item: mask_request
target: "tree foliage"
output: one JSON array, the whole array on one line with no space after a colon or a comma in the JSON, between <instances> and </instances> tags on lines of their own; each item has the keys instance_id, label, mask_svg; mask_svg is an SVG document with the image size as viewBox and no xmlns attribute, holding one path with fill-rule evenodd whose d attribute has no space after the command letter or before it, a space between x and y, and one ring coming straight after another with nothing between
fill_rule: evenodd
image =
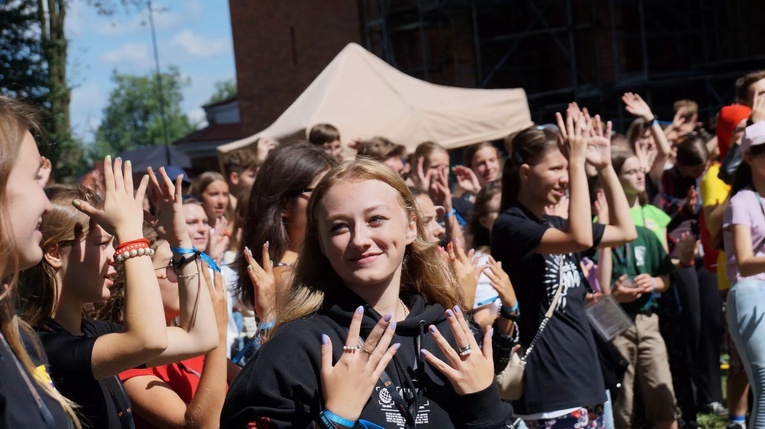
<instances>
[{"instance_id":1,"label":"tree foliage","mask_svg":"<svg viewBox=\"0 0 765 429\"><path fill-rule=\"evenodd\" d=\"M38 35L37 9L36 0L18 0L14 2L0 2L0 93L28 101L39 106L44 106L49 92L46 65L42 53L42 47Z\"/></svg>"},{"instance_id":2,"label":"tree foliage","mask_svg":"<svg viewBox=\"0 0 765 429\"><path fill-rule=\"evenodd\" d=\"M96 135L95 155L116 154L139 147L165 144L165 138L161 110L160 93L155 75L143 76L119 73L115 71L112 77L115 87L110 94L108 103L103 112L103 118ZM161 73L161 82L168 137L169 142L179 139L194 130L188 118L182 111L181 104L183 98L181 89L189 84L189 80L183 78L176 67L171 67L168 73Z\"/></svg>"},{"instance_id":3,"label":"tree foliage","mask_svg":"<svg viewBox=\"0 0 765 429\"><path fill-rule=\"evenodd\" d=\"M215 87L215 91L209 100L206 104L210 104L222 101L230 98L237 95L237 83L233 78L228 80L215 82L214 87Z\"/></svg>"}]
</instances>

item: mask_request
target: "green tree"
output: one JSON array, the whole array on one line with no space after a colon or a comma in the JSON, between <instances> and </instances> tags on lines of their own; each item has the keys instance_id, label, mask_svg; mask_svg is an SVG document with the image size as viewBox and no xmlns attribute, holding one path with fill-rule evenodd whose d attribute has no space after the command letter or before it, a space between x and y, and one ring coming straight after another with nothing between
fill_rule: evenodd
<instances>
[{"instance_id":1,"label":"green tree","mask_svg":"<svg viewBox=\"0 0 765 429\"><path fill-rule=\"evenodd\" d=\"M39 39L35 34L37 27L37 12L36 0L18 0L14 2L0 2L0 93L28 101L42 107L47 103L48 85L46 65L42 53L42 46Z\"/></svg>"},{"instance_id":2,"label":"green tree","mask_svg":"<svg viewBox=\"0 0 765 429\"><path fill-rule=\"evenodd\" d=\"M155 75L142 76L118 73L115 70L112 77L115 87L110 94L108 104L104 109L102 121L97 131L94 155L101 156L108 154L116 154L139 147L165 144L160 95ZM182 89L189 85L189 81L181 77L179 70L171 66L169 72L161 74L161 82L169 143L193 131L189 118L181 111Z\"/></svg>"},{"instance_id":3,"label":"green tree","mask_svg":"<svg viewBox=\"0 0 765 429\"><path fill-rule=\"evenodd\" d=\"M237 82L233 79L222 81L217 81L214 85L215 89L214 93L206 104L210 104L222 101L231 98L237 94Z\"/></svg>"}]
</instances>

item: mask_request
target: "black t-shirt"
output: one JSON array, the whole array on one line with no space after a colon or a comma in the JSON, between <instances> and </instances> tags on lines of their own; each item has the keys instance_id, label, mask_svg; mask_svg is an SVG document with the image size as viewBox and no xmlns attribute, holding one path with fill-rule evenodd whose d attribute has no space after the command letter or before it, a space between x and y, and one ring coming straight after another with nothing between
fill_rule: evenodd
<instances>
[{"instance_id":1,"label":"black t-shirt","mask_svg":"<svg viewBox=\"0 0 765 429\"><path fill-rule=\"evenodd\" d=\"M132 416L128 411L131 403L117 376L111 376L97 381L92 375L92 354L95 341L99 336L124 331L123 326L109 322L83 319L81 326L83 334L79 336L72 335L54 320L50 319L37 330L49 359L52 380L60 392L80 406L79 413L84 424L94 428L117 429L133 428Z\"/></svg>"},{"instance_id":2,"label":"black t-shirt","mask_svg":"<svg viewBox=\"0 0 765 429\"><path fill-rule=\"evenodd\" d=\"M567 220L549 215L540 220L525 208L519 205L510 208L499 216L494 225L491 238L491 252L494 258L501 261L513 284L522 316L518 322L521 344L528 346L536 334L558 288L559 280L563 282L563 289L556 309L528 359L525 373L523 398L513 404L517 414L525 415L556 411L581 406L595 405L605 402L605 388L592 331L585 313L585 297L589 286L580 268L581 255L574 253L563 255L546 255L535 253L546 230L551 227L567 231ZM593 237L595 246L601 241L604 225L593 224Z\"/></svg>"},{"instance_id":3,"label":"black t-shirt","mask_svg":"<svg viewBox=\"0 0 765 429\"><path fill-rule=\"evenodd\" d=\"M4 338L0 340L0 428L47 428L46 421L43 416L43 410L47 409L52 428L69 428L73 427L70 419L57 400L48 395L35 381L34 375L27 372L16 358L9 345ZM47 360L43 352L41 356L33 346L33 341L24 331L20 330L21 338L38 372L45 372ZM37 400L41 401L39 406Z\"/></svg>"}]
</instances>

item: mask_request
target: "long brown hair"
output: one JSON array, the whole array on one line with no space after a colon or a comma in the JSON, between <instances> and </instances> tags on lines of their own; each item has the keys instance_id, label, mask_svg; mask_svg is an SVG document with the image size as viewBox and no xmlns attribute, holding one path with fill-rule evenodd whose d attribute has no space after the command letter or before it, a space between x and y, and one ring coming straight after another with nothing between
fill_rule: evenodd
<instances>
[{"instance_id":1,"label":"long brown hair","mask_svg":"<svg viewBox=\"0 0 765 429\"><path fill-rule=\"evenodd\" d=\"M68 252L74 244L84 239L94 225L93 221L86 215L74 207L71 203L74 199L87 202L97 209L103 208L103 199L94 191L83 186L65 185L56 185L46 189L46 193L51 202L52 208L51 213L43 218L41 229L43 236L41 245L44 251L54 246L62 253ZM33 267L22 272L20 290L22 291L19 303L21 317L32 326L38 326L54 314L60 288L57 282L54 269L44 260Z\"/></svg>"},{"instance_id":2,"label":"long brown hair","mask_svg":"<svg viewBox=\"0 0 765 429\"><path fill-rule=\"evenodd\" d=\"M38 114L32 107L11 98L0 96L0 284L3 288L0 292L0 329L9 346L28 374L36 374L35 365L21 339L20 329L24 330L32 341L37 352L41 355L41 347L37 337L28 325L17 317L14 305L17 285L19 277L19 261L13 236L12 220L7 212L6 197L6 190L9 176L18 159L21 145L27 132L37 135L42 135ZM33 378L38 387L49 396L58 402L77 428L82 427L73 409L74 404L61 395L48 381L35 376Z\"/></svg>"},{"instance_id":3,"label":"long brown hair","mask_svg":"<svg viewBox=\"0 0 765 429\"><path fill-rule=\"evenodd\" d=\"M428 302L436 302L448 308L461 303L461 293L436 245L428 241L429 234L417 211L415 199L406 184L400 176L381 163L366 159L357 159L329 172L314 189L307 208L306 233L302 249L296 266L294 279L285 299L278 301L277 316L277 327L290 321L309 316L317 311L323 302L325 293L336 289L343 283L321 250L318 226L318 212L323 198L329 190L341 183L351 180L378 180L392 187L399 195L399 201L409 217L416 217L417 236L412 244L408 245L403 263L401 278L401 290L421 294Z\"/></svg>"}]
</instances>

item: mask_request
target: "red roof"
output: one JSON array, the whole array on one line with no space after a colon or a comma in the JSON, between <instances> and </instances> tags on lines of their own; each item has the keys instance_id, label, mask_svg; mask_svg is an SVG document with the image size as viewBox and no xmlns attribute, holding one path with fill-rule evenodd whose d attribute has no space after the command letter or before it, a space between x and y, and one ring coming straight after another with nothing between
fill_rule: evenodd
<instances>
[{"instance_id":1,"label":"red roof","mask_svg":"<svg viewBox=\"0 0 765 429\"><path fill-rule=\"evenodd\" d=\"M241 123L235 123L231 124L213 124L192 133L174 142L174 144L184 144L193 142L210 141L231 140L231 141L240 139L247 136L243 133Z\"/></svg>"}]
</instances>

